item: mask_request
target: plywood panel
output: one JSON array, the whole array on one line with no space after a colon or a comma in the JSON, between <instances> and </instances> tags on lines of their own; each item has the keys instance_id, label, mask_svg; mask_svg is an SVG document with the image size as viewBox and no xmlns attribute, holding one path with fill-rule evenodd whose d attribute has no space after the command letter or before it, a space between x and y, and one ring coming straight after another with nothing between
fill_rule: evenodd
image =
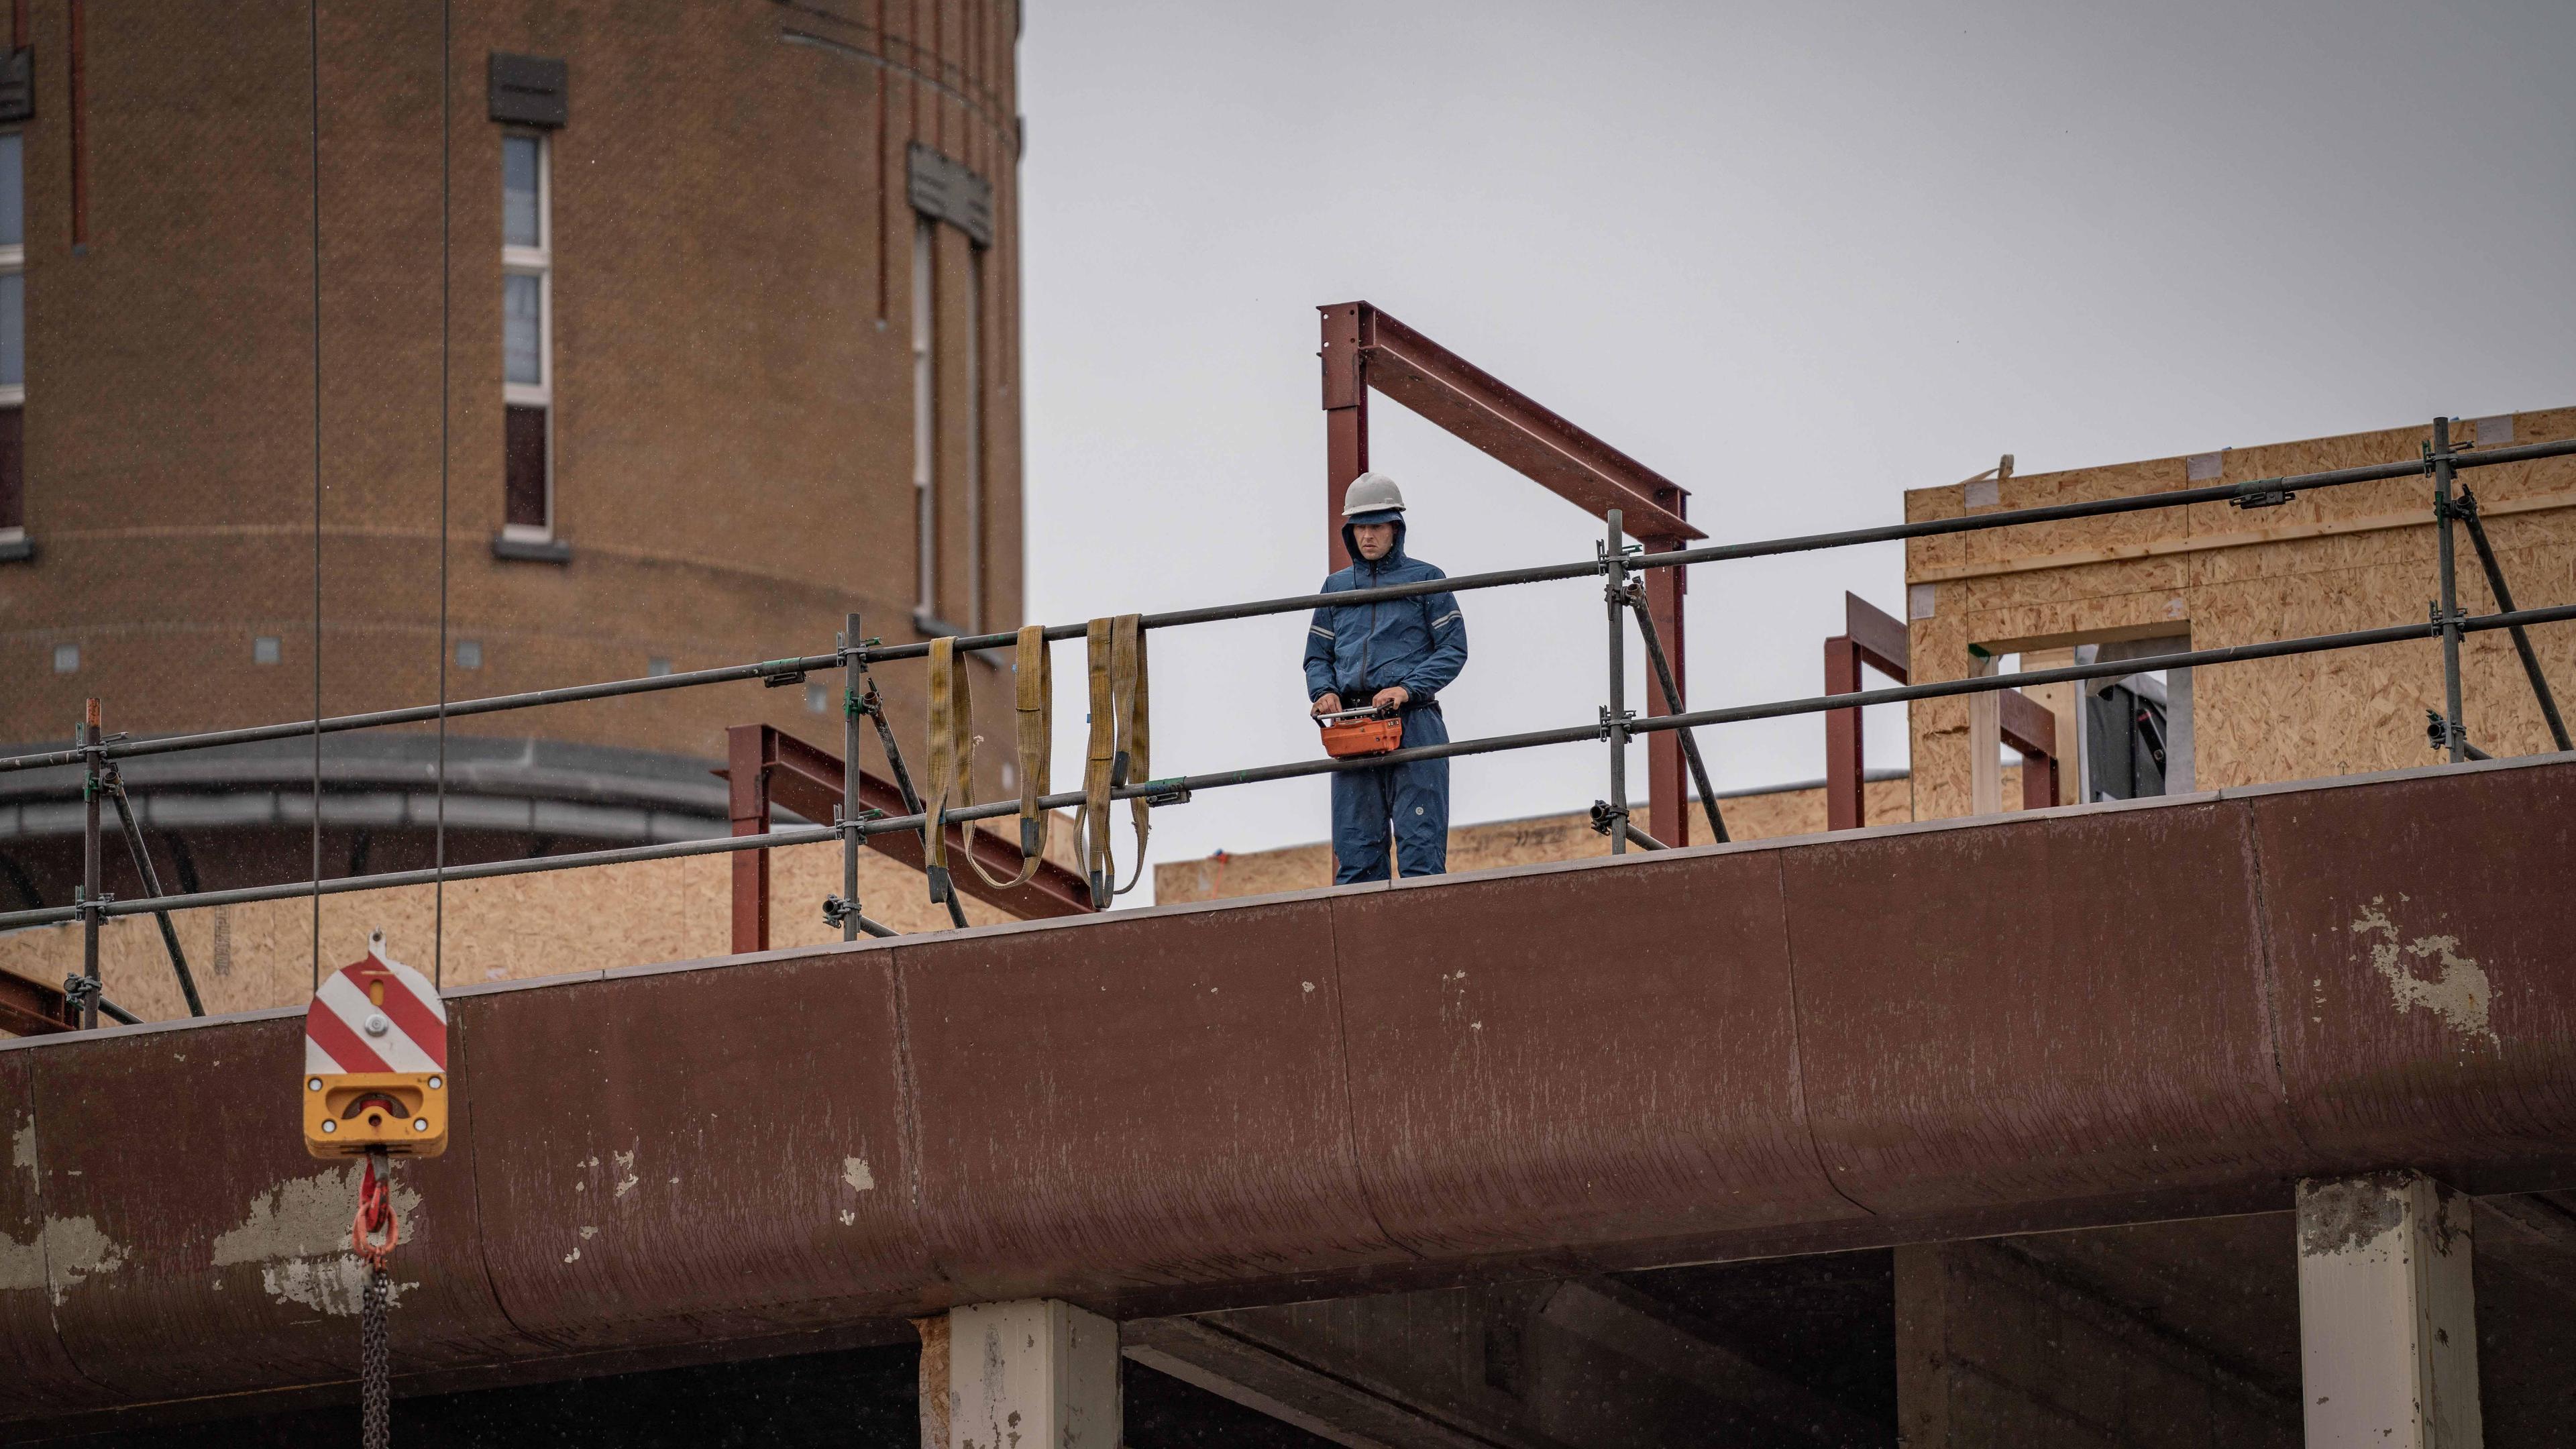
<instances>
[{"instance_id":1,"label":"plywood panel","mask_svg":"<svg viewBox=\"0 0 2576 1449\"><path fill-rule=\"evenodd\" d=\"M1917 681L1965 675L1969 643L2027 650L2186 628L2199 648L2418 622L2438 591L2429 479L2413 476L2305 494L2284 507L2249 513L2220 504L1993 532L1958 553L1909 550L1909 586L1928 571L2122 546L2151 546L2166 553L1937 581L1935 619L1913 624ZM2361 651L2214 667L2195 676L2196 784L2204 788L2427 764L2423 710L2442 701L2438 646L2428 640ZM2548 748L2539 713L2508 641L2501 634L2469 639L2462 652L2465 713L2472 740L2500 755ZM2494 513L2487 522L2520 605L2576 602L2576 508ZM2233 482L2413 458L2430 436L2428 425L2222 451L2219 481ZM1918 815L1929 819L1968 810L1965 706L1954 700L1917 703L1910 722ZM2008 479L2000 506L2019 507L2187 485L2182 458ZM2471 470L2461 476L2488 507L2576 492L2576 458ZM2543 666L2562 692L2576 690L2576 624L2534 631ZM2576 407L2518 415L2516 443L2576 436ZM2460 603L2473 613L2495 608L2464 531L2458 538ZM1956 516L1963 506L1956 487L1909 493L1908 517ZM2371 522L2369 530L2242 542L2247 529ZM2412 510L2423 522L2385 527L2387 516Z\"/></svg>"}]
</instances>

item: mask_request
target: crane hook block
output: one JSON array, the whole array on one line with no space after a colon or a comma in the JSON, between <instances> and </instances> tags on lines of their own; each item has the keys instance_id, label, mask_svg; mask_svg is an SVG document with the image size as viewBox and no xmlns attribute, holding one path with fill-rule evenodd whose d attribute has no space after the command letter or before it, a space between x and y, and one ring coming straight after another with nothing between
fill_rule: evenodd
<instances>
[{"instance_id":1,"label":"crane hook block","mask_svg":"<svg viewBox=\"0 0 2576 1449\"><path fill-rule=\"evenodd\" d=\"M367 956L328 975L307 1010L302 1090L305 1146L316 1157L360 1156L375 1151L419 1157L437 1157L447 1146L449 1087L446 1011L435 987L417 971L388 957L380 931L371 937Z\"/></svg>"}]
</instances>

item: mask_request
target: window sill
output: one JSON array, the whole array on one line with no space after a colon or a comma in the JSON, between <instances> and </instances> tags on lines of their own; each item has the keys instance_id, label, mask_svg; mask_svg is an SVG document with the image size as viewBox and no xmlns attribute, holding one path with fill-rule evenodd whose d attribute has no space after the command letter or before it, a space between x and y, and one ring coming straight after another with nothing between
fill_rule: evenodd
<instances>
[{"instance_id":1,"label":"window sill","mask_svg":"<svg viewBox=\"0 0 2576 1449\"><path fill-rule=\"evenodd\" d=\"M0 538L0 563L32 561L36 551L32 540L19 533L19 536Z\"/></svg>"},{"instance_id":2,"label":"window sill","mask_svg":"<svg viewBox=\"0 0 2576 1449\"><path fill-rule=\"evenodd\" d=\"M571 556L569 543L561 539L534 540L514 538L497 534L490 543L495 559L567 564Z\"/></svg>"}]
</instances>

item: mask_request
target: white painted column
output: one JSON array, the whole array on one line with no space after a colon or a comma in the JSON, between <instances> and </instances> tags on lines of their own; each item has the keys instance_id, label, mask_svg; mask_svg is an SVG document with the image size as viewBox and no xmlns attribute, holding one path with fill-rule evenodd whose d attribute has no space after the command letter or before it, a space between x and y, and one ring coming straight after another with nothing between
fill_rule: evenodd
<instances>
[{"instance_id":1,"label":"white painted column","mask_svg":"<svg viewBox=\"0 0 2576 1449\"><path fill-rule=\"evenodd\" d=\"M2382 1172L2346 1178L2301 1180L2296 1194L2304 1422L2307 1448L2480 1449L2482 1438L2475 1328L2470 1205L2464 1197L2416 1172Z\"/></svg>"},{"instance_id":2,"label":"white painted column","mask_svg":"<svg viewBox=\"0 0 2576 1449\"><path fill-rule=\"evenodd\" d=\"M934 1449L1119 1449L1122 1433L1119 1336L1116 1323L1058 1300L1022 1300L955 1308L945 1317L945 1413L926 1392L923 1409L924 1443ZM934 1418L945 1417L945 1437L933 1439ZM926 1353L925 1390L930 1387ZM924 1332L926 1351L933 1334Z\"/></svg>"}]
</instances>

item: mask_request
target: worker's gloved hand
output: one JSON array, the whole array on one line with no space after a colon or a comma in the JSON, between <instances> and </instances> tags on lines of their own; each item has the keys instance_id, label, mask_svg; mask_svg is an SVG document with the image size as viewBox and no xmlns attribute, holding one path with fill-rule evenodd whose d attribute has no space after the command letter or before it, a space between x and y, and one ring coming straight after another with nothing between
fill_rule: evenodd
<instances>
[{"instance_id":1,"label":"worker's gloved hand","mask_svg":"<svg viewBox=\"0 0 2576 1449\"><path fill-rule=\"evenodd\" d=\"M1377 692L1372 701L1372 707L1379 710L1391 712L1402 708L1410 699L1409 691L1401 686L1390 686Z\"/></svg>"},{"instance_id":2,"label":"worker's gloved hand","mask_svg":"<svg viewBox=\"0 0 2576 1449\"><path fill-rule=\"evenodd\" d=\"M1320 716L1339 711L1342 707L1338 693L1327 692L1315 698L1311 710L1312 715Z\"/></svg>"}]
</instances>

